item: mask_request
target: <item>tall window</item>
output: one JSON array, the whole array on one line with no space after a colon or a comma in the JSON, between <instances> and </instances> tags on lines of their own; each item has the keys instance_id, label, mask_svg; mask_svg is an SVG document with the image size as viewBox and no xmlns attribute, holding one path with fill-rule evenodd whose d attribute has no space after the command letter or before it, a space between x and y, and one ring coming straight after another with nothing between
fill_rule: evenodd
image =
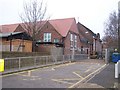
<instances>
[{"instance_id":1,"label":"tall window","mask_svg":"<svg viewBox=\"0 0 120 90\"><path fill-rule=\"evenodd\" d=\"M76 50L77 47L77 36L75 34L74 39L74 46Z\"/></svg>"},{"instance_id":2,"label":"tall window","mask_svg":"<svg viewBox=\"0 0 120 90\"><path fill-rule=\"evenodd\" d=\"M70 48L73 48L77 49L77 35L73 34L70 34Z\"/></svg>"},{"instance_id":3,"label":"tall window","mask_svg":"<svg viewBox=\"0 0 120 90\"><path fill-rule=\"evenodd\" d=\"M70 46L72 49L74 45L73 38L73 34L70 34Z\"/></svg>"},{"instance_id":4,"label":"tall window","mask_svg":"<svg viewBox=\"0 0 120 90\"><path fill-rule=\"evenodd\" d=\"M51 42L51 33L44 33L44 42Z\"/></svg>"},{"instance_id":5,"label":"tall window","mask_svg":"<svg viewBox=\"0 0 120 90\"><path fill-rule=\"evenodd\" d=\"M70 34L70 41L73 41L73 34Z\"/></svg>"}]
</instances>

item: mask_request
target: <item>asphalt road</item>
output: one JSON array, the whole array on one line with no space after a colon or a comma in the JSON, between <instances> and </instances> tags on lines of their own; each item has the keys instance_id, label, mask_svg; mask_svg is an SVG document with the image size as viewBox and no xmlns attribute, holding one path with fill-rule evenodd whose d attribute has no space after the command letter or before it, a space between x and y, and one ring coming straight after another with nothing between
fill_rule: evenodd
<instances>
[{"instance_id":1,"label":"asphalt road","mask_svg":"<svg viewBox=\"0 0 120 90\"><path fill-rule=\"evenodd\" d=\"M87 61L83 62L75 62L69 63L53 66L42 68L26 71L21 72L17 73L10 74L2 76L0 78L2 78L2 88L74 88L78 83L82 83L88 80L93 76L94 76L103 70L107 65L104 63L102 63L94 61Z\"/></svg>"},{"instance_id":2,"label":"asphalt road","mask_svg":"<svg viewBox=\"0 0 120 90\"><path fill-rule=\"evenodd\" d=\"M109 63L109 65L103 70L93 78L87 82L90 83L95 83L105 88L119 88L120 90L120 82L118 82L118 79L115 79L115 63Z\"/></svg>"}]
</instances>

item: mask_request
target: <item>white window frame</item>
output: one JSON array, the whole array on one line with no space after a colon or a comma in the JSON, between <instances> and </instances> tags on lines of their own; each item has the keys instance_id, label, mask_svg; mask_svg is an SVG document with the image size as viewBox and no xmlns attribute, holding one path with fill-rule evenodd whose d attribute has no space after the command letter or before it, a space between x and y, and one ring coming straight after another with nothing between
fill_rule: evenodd
<instances>
[{"instance_id":1,"label":"white window frame","mask_svg":"<svg viewBox=\"0 0 120 90\"><path fill-rule=\"evenodd\" d=\"M54 43L59 43L59 39L58 38L54 38Z\"/></svg>"},{"instance_id":2,"label":"white window frame","mask_svg":"<svg viewBox=\"0 0 120 90\"><path fill-rule=\"evenodd\" d=\"M44 33L44 42L51 42L51 33Z\"/></svg>"},{"instance_id":3,"label":"white window frame","mask_svg":"<svg viewBox=\"0 0 120 90\"><path fill-rule=\"evenodd\" d=\"M71 32L70 34L70 48L73 48L74 44L74 43L73 40L74 42L73 36L74 36Z\"/></svg>"},{"instance_id":4,"label":"white window frame","mask_svg":"<svg viewBox=\"0 0 120 90\"><path fill-rule=\"evenodd\" d=\"M76 50L77 48L77 35L74 35L74 46Z\"/></svg>"},{"instance_id":5,"label":"white window frame","mask_svg":"<svg viewBox=\"0 0 120 90\"><path fill-rule=\"evenodd\" d=\"M70 34L70 41L73 41L73 34Z\"/></svg>"}]
</instances>

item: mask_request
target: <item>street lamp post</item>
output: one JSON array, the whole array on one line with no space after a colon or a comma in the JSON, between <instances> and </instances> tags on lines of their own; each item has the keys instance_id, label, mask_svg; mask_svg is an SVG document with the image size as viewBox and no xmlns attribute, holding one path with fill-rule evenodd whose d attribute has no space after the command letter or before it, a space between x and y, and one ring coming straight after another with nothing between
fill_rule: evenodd
<instances>
[{"instance_id":1,"label":"street lamp post","mask_svg":"<svg viewBox=\"0 0 120 90\"><path fill-rule=\"evenodd\" d=\"M118 3L118 52L120 52L120 0Z\"/></svg>"}]
</instances>

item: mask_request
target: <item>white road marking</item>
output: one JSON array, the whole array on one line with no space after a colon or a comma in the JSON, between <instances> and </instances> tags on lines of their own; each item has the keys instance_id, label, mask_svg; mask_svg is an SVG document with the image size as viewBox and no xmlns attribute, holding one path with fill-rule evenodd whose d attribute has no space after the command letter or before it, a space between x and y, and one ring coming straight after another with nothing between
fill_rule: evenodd
<instances>
[{"instance_id":1,"label":"white road marking","mask_svg":"<svg viewBox=\"0 0 120 90\"><path fill-rule=\"evenodd\" d=\"M28 79L24 79L22 80L26 80Z\"/></svg>"},{"instance_id":2,"label":"white road marking","mask_svg":"<svg viewBox=\"0 0 120 90\"><path fill-rule=\"evenodd\" d=\"M75 72L72 73L76 75L80 78L83 79L83 77L82 76Z\"/></svg>"},{"instance_id":3,"label":"white road marking","mask_svg":"<svg viewBox=\"0 0 120 90\"><path fill-rule=\"evenodd\" d=\"M54 81L62 83L73 84L73 83L68 82L60 80L54 79L51 80Z\"/></svg>"},{"instance_id":4,"label":"white road marking","mask_svg":"<svg viewBox=\"0 0 120 90\"><path fill-rule=\"evenodd\" d=\"M33 79L29 79L32 80L37 80L35 78L31 78Z\"/></svg>"},{"instance_id":5,"label":"white road marking","mask_svg":"<svg viewBox=\"0 0 120 90\"><path fill-rule=\"evenodd\" d=\"M59 80L79 80L81 78L66 78L64 79L56 79Z\"/></svg>"},{"instance_id":6,"label":"white road marking","mask_svg":"<svg viewBox=\"0 0 120 90\"><path fill-rule=\"evenodd\" d=\"M91 69L89 69L85 71L85 73L89 72Z\"/></svg>"}]
</instances>

